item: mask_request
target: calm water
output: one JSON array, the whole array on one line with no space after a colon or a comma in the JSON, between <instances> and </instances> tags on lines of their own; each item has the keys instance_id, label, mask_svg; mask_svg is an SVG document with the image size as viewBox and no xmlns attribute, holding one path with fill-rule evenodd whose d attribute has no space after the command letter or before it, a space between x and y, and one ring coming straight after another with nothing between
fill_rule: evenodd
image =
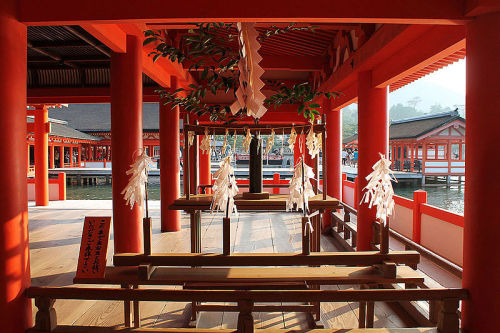
<instances>
[{"instance_id":1,"label":"calm water","mask_svg":"<svg viewBox=\"0 0 500 333\"><path fill-rule=\"evenodd\" d=\"M458 186L450 186L452 187L440 186L436 187L432 186L425 187L424 189L428 194L428 203L434 206L446 209L456 213L463 214L464 206L464 185ZM91 200L112 199L112 193L111 185L106 185L83 186L67 186L67 200ZM148 187L148 191L149 199L154 200L160 200L160 192L159 177L150 177L150 183ZM394 190L397 195L412 199L414 191L422 188L411 186L396 186Z\"/></svg>"}]
</instances>

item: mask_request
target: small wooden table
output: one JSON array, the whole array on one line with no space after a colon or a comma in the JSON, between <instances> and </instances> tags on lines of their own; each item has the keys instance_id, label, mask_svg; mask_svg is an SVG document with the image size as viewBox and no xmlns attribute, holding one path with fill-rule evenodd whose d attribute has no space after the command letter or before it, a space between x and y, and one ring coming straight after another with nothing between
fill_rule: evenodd
<instances>
[{"instance_id":1,"label":"small wooden table","mask_svg":"<svg viewBox=\"0 0 500 333\"><path fill-rule=\"evenodd\" d=\"M190 214L191 244L191 253L201 253L201 210L211 210L212 194L200 194L198 195L190 195L189 199L183 196L175 200L168 208L172 210L184 210ZM243 199L241 195L235 196L235 204L238 211L286 211L286 204L287 194L270 194L270 199L254 200ZM309 199L309 210L311 214L317 211L322 212L326 209L331 210L342 208L338 199L327 196L325 201L322 194L318 194ZM317 214L311 218L313 229L311 244L311 251L316 252L320 252L321 214ZM231 228L223 228L223 242L230 240L229 233ZM304 233L304 227L301 232Z\"/></svg>"}]
</instances>

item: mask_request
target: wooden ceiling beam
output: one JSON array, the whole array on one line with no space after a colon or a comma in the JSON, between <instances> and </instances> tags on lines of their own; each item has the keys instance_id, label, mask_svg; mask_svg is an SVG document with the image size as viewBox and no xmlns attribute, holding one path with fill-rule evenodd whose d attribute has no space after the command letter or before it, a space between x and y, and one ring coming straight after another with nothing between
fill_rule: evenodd
<instances>
[{"instance_id":1,"label":"wooden ceiling beam","mask_svg":"<svg viewBox=\"0 0 500 333\"><path fill-rule=\"evenodd\" d=\"M19 0L19 20L28 25L60 25L109 23L170 23L181 24L197 22L252 22L267 23L271 22L282 23L292 22L303 23L323 23L328 24L359 23L426 24L462 24L470 19L464 15L465 7L464 1L448 0L396 1L392 0L357 0L356 5L344 0L325 0L295 1L292 6L289 0L254 0L250 6L244 2L234 2L229 5L224 0L212 0L208 6L206 0L194 0L181 2L172 0L157 1L145 0L139 6L136 0L111 0L107 1L97 0L76 1L58 0L45 1L35 0Z\"/></svg>"},{"instance_id":2,"label":"wooden ceiling beam","mask_svg":"<svg viewBox=\"0 0 500 333\"><path fill-rule=\"evenodd\" d=\"M279 70L302 71L321 71L323 67L327 60L327 56L278 56L264 55L260 65L264 70ZM182 63L184 67L187 71L191 67L193 63L187 60ZM216 62L208 62L204 65L216 65ZM199 68L198 71L202 70L204 68ZM192 71L196 71L196 69L192 69Z\"/></svg>"}]
</instances>

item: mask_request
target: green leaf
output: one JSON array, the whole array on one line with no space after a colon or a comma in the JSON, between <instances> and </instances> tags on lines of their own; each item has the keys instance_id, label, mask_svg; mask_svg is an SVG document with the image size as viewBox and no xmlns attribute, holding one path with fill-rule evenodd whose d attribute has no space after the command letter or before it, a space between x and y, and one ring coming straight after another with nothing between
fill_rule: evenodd
<instances>
[{"instance_id":1,"label":"green leaf","mask_svg":"<svg viewBox=\"0 0 500 333\"><path fill-rule=\"evenodd\" d=\"M147 45L158 40L157 37L150 37L146 38L143 42L143 46Z\"/></svg>"},{"instance_id":2,"label":"green leaf","mask_svg":"<svg viewBox=\"0 0 500 333\"><path fill-rule=\"evenodd\" d=\"M303 104L301 104L298 109L298 114L301 114L303 111L305 107L305 105Z\"/></svg>"},{"instance_id":3,"label":"green leaf","mask_svg":"<svg viewBox=\"0 0 500 333\"><path fill-rule=\"evenodd\" d=\"M159 52L158 54L156 54L153 58L153 63L155 63L161 55Z\"/></svg>"},{"instance_id":4,"label":"green leaf","mask_svg":"<svg viewBox=\"0 0 500 333\"><path fill-rule=\"evenodd\" d=\"M315 108L320 108L321 106L317 103L312 103L308 105L310 106L308 107Z\"/></svg>"}]
</instances>

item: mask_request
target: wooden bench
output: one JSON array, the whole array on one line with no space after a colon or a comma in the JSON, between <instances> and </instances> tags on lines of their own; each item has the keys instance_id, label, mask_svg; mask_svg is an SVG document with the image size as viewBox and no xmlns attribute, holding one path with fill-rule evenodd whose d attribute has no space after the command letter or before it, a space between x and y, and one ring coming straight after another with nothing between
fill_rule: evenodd
<instances>
[{"instance_id":1,"label":"wooden bench","mask_svg":"<svg viewBox=\"0 0 500 333\"><path fill-rule=\"evenodd\" d=\"M267 289L282 290L305 289L309 288L317 289L322 285L348 285L371 286L398 283L403 283L413 286L421 285L424 280L422 275L408 267L401 266L396 269L395 264L413 265L419 262L418 254L411 251L396 251L385 254L373 251L360 253L332 252L314 253L307 255L292 253L261 253L249 254L179 253L153 254L149 255L137 254L118 254L114 256L115 267L108 267L103 279L74 279L74 283L116 284L129 288L137 288L141 285L182 285L184 289L217 289L260 290ZM319 321L320 310L319 303L289 306L266 306L258 309L266 312L278 310L282 311L305 312L314 317L313 322ZM202 305L192 302L192 319L195 320L198 311L220 311L220 306L210 305ZM365 316L359 320L373 323L373 304L369 303ZM386 262L391 262L395 266L387 265L391 269L383 270ZM167 266L197 266L193 268L182 267L164 267ZM135 323L140 315L134 310ZM227 307L226 311L235 310L231 307ZM277 265L287 267L264 267ZM130 316L126 310L126 317ZM338 267L344 265L350 267Z\"/></svg>"},{"instance_id":2,"label":"wooden bench","mask_svg":"<svg viewBox=\"0 0 500 333\"><path fill-rule=\"evenodd\" d=\"M255 302L374 302L381 301L385 302L427 300L437 300L442 302L437 330L425 329L394 329L390 331L385 330L381 332L426 332L459 333L459 319L458 312L459 300L467 298L467 291L463 289L392 290L318 290L290 291L283 293L275 291L207 290L123 289L99 288L49 287L31 287L26 290L26 296L35 299L35 304L38 309L33 332L120 332L139 332L152 331L148 329L77 327L57 327L57 318L53 304L58 299L101 300L146 301L162 301L232 302L237 301L239 314L237 332L254 332L254 322L252 314ZM220 330L178 329L159 329L154 332L220 332ZM336 332L335 328L326 330L308 330L305 332ZM350 332L377 332L377 329L355 330ZM234 328L224 332L235 332ZM283 332L301 332L293 330ZM281 332L280 329L273 332Z\"/></svg>"}]
</instances>

